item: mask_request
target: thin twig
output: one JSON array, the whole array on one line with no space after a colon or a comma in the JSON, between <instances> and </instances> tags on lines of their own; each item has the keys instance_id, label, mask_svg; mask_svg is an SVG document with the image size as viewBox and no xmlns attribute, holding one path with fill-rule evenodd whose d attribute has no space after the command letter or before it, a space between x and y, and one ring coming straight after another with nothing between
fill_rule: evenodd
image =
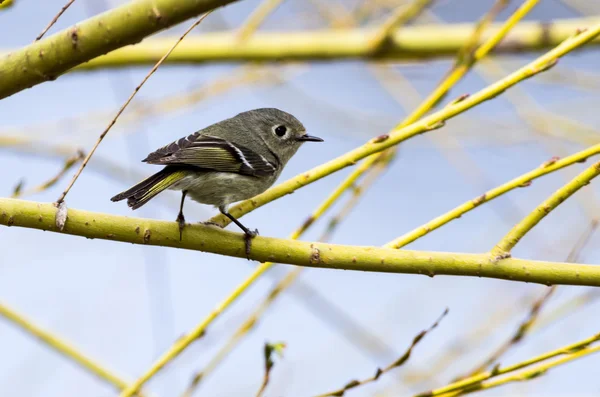
<instances>
[{"instance_id":1,"label":"thin twig","mask_svg":"<svg viewBox=\"0 0 600 397\"><path fill-rule=\"evenodd\" d=\"M42 32L38 35L34 41L39 41L48 31L58 20L67 9L73 4L75 0L69 0L55 16Z\"/></svg>"},{"instance_id":2,"label":"thin twig","mask_svg":"<svg viewBox=\"0 0 600 397\"><path fill-rule=\"evenodd\" d=\"M456 378L458 380L476 375L486 370L490 366L497 362L505 353L520 342L527 335L538 318L541 310L555 291L556 286L550 286L543 295L534 302L530 309L529 313L525 319L521 322L512 336L486 359L479 365L468 373L467 375Z\"/></svg>"},{"instance_id":3,"label":"thin twig","mask_svg":"<svg viewBox=\"0 0 600 397\"><path fill-rule=\"evenodd\" d=\"M445 351L437 356L434 362L426 362L426 370L407 371L404 381L410 386L423 382L435 380L436 376L441 376L448 368L453 366L458 360L465 356L471 351L478 349L485 341L489 339L490 335L513 317L521 306L530 304L532 300L530 296L524 296L515 302L503 302L503 305L495 310L488 318L483 318L479 324L473 327L469 327L462 333L447 341Z\"/></svg>"},{"instance_id":4,"label":"thin twig","mask_svg":"<svg viewBox=\"0 0 600 397\"><path fill-rule=\"evenodd\" d=\"M374 382L379 379L380 376L392 370L401 366L410 358L413 348L430 332L437 327L439 323L448 313L448 309L446 309L441 315L429 328L422 331L414 337L412 342L408 348L402 356L391 364L384 368L377 368L375 374L371 377L361 380L353 380L349 382L343 387L333 391L318 395L317 397L322 397L333 396L340 397L344 395L347 390L370 383Z\"/></svg>"},{"instance_id":5,"label":"thin twig","mask_svg":"<svg viewBox=\"0 0 600 397\"><path fill-rule=\"evenodd\" d=\"M183 39L197 26L212 12L209 11L196 20L161 58L144 78L141 83L137 86L129 97L121 107L113 119L109 123L105 130L102 132L97 141L86 157L83 161L80 167L73 177L71 181L56 202L57 207L63 203L66 196L91 158L102 141L120 116L141 88L152 75Z\"/></svg>"}]
</instances>

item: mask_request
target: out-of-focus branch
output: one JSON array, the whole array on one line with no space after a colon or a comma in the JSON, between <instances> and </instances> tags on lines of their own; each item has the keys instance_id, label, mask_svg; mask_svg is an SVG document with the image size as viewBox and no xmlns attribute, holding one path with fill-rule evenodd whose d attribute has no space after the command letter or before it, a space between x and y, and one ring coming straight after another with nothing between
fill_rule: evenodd
<instances>
[{"instance_id":1,"label":"out-of-focus branch","mask_svg":"<svg viewBox=\"0 0 600 397\"><path fill-rule=\"evenodd\" d=\"M259 27L266 19L269 15L275 11L277 7L281 4L283 0L263 0L261 4L257 7L237 31L239 41L244 41L254 34Z\"/></svg>"},{"instance_id":2,"label":"out-of-focus branch","mask_svg":"<svg viewBox=\"0 0 600 397\"><path fill-rule=\"evenodd\" d=\"M384 50L383 46L386 45L391 36L400 26L404 27L405 24L411 20L415 19L421 12L431 4L433 0L415 0L408 4L398 6L394 11L384 22L379 28L371 40L371 45L372 51L376 52Z\"/></svg>"},{"instance_id":3,"label":"out-of-focus branch","mask_svg":"<svg viewBox=\"0 0 600 397\"><path fill-rule=\"evenodd\" d=\"M187 90L151 99L139 99L131 104L119 119L119 123L113 129L137 123L150 117L162 117L178 111L183 111L209 98L214 100L218 95L222 95L247 85L277 85L304 72L307 68L295 67L279 73L276 67L269 67L250 65L240 67L225 74L207 83L191 87ZM28 125L21 127L3 127L0 137L0 146L10 146L10 142L30 140L32 136L51 136L55 137L64 132L66 126L80 134L97 130L100 124L105 124L107 119L112 118L117 111L116 109L104 109L33 125ZM11 135L5 139L5 135Z\"/></svg>"},{"instance_id":4,"label":"out-of-focus branch","mask_svg":"<svg viewBox=\"0 0 600 397\"><path fill-rule=\"evenodd\" d=\"M18 198L23 196L28 195L39 193L48 189L55 185L70 169L85 157L85 154L79 150L76 154L66 159L60 171L54 176L45 182L39 185L29 189L24 190L22 189L23 183L21 182L19 183L18 188L16 188L12 196L14 198Z\"/></svg>"},{"instance_id":5,"label":"out-of-focus branch","mask_svg":"<svg viewBox=\"0 0 600 397\"><path fill-rule=\"evenodd\" d=\"M349 59L383 59L408 60L447 57L453 56L470 36L473 30L473 24L454 24L450 25L421 25L402 28L389 36L389 42L384 51L373 52L371 45L373 39L379 30L374 28L301 32L258 32L240 45L236 32L207 33L191 38L178 48L166 62L174 64L192 64L208 62L236 62L259 61L265 62L342 60ZM556 20L551 23L521 22L495 49L495 53L519 53L553 47L569 37L579 29L596 24L600 21L597 17L565 20ZM75 70L85 70L99 68L129 67L133 65L152 64L162 56L174 38L162 37L149 39L136 45L113 51L108 54L79 65ZM483 41L497 33L502 24L494 24L482 37ZM0 96L6 96L7 87L8 83L0 84ZM600 39L594 39L591 43L600 45Z\"/></svg>"},{"instance_id":6,"label":"out-of-focus branch","mask_svg":"<svg viewBox=\"0 0 600 397\"><path fill-rule=\"evenodd\" d=\"M54 334L33 323L14 310L5 305L0 303L0 315L29 334L33 335L43 341L45 345L53 349L65 357L73 361L92 374L103 380L108 382L118 390L124 389L127 385L127 382L98 363L84 354L77 348L74 347Z\"/></svg>"},{"instance_id":7,"label":"out-of-focus branch","mask_svg":"<svg viewBox=\"0 0 600 397\"><path fill-rule=\"evenodd\" d=\"M36 156L44 158L62 158L70 156L79 150L77 147L66 144L61 144L51 143L24 136L8 136L0 135L0 148L4 150L12 150L24 153L28 155ZM133 183L137 182L146 176L142 173L126 169L110 159L98 156L93 158L88 167L92 168L98 173L118 181L124 181L128 183ZM156 199L159 203L174 197L168 195L159 195ZM180 198L172 201L173 204L180 203Z\"/></svg>"},{"instance_id":8,"label":"out-of-focus branch","mask_svg":"<svg viewBox=\"0 0 600 397\"><path fill-rule=\"evenodd\" d=\"M14 1L12 0L0 0L0 10L7 8L8 8L14 5Z\"/></svg>"},{"instance_id":9,"label":"out-of-focus branch","mask_svg":"<svg viewBox=\"0 0 600 397\"><path fill-rule=\"evenodd\" d=\"M562 87L570 87L589 92L596 93L600 90L600 77L599 73L572 66L561 64L544 74L539 76L538 82L541 83L554 85ZM495 60L497 65L502 65L504 69L511 70L518 66L522 61L518 56L510 57L497 57ZM560 105L565 105L565 102Z\"/></svg>"},{"instance_id":10,"label":"out-of-focus branch","mask_svg":"<svg viewBox=\"0 0 600 397\"><path fill-rule=\"evenodd\" d=\"M600 8L598 7L598 3L592 2L588 0L560 0L560 2L567 6L584 15L595 15L600 13Z\"/></svg>"},{"instance_id":11,"label":"out-of-focus branch","mask_svg":"<svg viewBox=\"0 0 600 397\"><path fill-rule=\"evenodd\" d=\"M352 28L356 25L353 16L340 0L330 0L326 2L319 0L307 0L315 8L310 13L311 16L316 14L322 17L330 28L337 30L340 30Z\"/></svg>"}]
</instances>

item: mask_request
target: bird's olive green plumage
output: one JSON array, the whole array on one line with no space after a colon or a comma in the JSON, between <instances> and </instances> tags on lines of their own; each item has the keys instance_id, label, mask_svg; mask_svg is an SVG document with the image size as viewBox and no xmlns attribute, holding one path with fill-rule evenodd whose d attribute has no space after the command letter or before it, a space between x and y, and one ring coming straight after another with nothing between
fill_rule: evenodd
<instances>
[{"instance_id":1,"label":"bird's olive green plumage","mask_svg":"<svg viewBox=\"0 0 600 397\"><path fill-rule=\"evenodd\" d=\"M248 234L248 230L227 213L227 206L231 203L250 198L263 192L274 183L289 160L296 152L303 142L323 140L306 134L305 127L291 114L272 108L262 108L241 113L229 119L221 121L163 147L149 154L143 161L147 163L166 166L162 170L129 189L113 197L112 202L127 199L128 205L133 209L139 208L165 189L181 190L183 194L181 208L186 195L201 203L214 205L227 215ZM181 210L177 220L183 228L183 215Z\"/></svg>"}]
</instances>

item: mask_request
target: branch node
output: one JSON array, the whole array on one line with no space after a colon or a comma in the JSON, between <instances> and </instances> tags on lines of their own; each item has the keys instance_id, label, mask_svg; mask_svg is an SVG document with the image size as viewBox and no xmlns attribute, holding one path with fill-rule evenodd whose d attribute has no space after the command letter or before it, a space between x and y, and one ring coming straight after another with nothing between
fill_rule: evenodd
<instances>
[{"instance_id":1,"label":"branch node","mask_svg":"<svg viewBox=\"0 0 600 397\"><path fill-rule=\"evenodd\" d=\"M75 50L77 50L79 41L79 32L78 34L79 28L76 26L74 26L74 27L70 29L69 34L70 35L72 48Z\"/></svg>"},{"instance_id":2,"label":"branch node","mask_svg":"<svg viewBox=\"0 0 600 397\"><path fill-rule=\"evenodd\" d=\"M540 168L545 168L550 166L557 162L560 158L561 157L555 156L554 156L547 161L541 164Z\"/></svg>"},{"instance_id":3,"label":"branch node","mask_svg":"<svg viewBox=\"0 0 600 397\"><path fill-rule=\"evenodd\" d=\"M506 251L501 250L496 248L497 249L492 250L492 257L493 255L492 262L493 264L497 264L500 260L507 259L511 258L511 253Z\"/></svg>"},{"instance_id":4,"label":"branch node","mask_svg":"<svg viewBox=\"0 0 600 397\"><path fill-rule=\"evenodd\" d=\"M430 131L439 129L445 126L445 120L441 120L437 122L426 126L426 131Z\"/></svg>"},{"instance_id":5,"label":"branch node","mask_svg":"<svg viewBox=\"0 0 600 397\"><path fill-rule=\"evenodd\" d=\"M150 229L146 229L144 233L143 240L145 244L147 244L149 243L151 238L151 234L152 234Z\"/></svg>"},{"instance_id":6,"label":"branch node","mask_svg":"<svg viewBox=\"0 0 600 397\"><path fill-rule=\"evenodd\" d=\"M378 136L374 138L373 137L372 143L380 143L386 141L388 138L389 140L389 134L383 134Z\"/></svg>"},{"instance_id":7,"label":"branch node","mask_svg":"<svg viewBox=\"0 0 600 397\"><path fill-rule=\"evenodd\" d=\"M310 259L310 263L319 263L321 262L320 251L319 249L315 247L311 247L312 249Z\"/></svg>"}]
</instances>

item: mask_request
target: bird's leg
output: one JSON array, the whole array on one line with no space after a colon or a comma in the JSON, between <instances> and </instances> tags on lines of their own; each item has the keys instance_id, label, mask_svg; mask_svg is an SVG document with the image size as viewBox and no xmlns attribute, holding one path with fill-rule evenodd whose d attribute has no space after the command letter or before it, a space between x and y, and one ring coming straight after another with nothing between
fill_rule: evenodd
<instances>
[{"instance_id":1,"label":"bird's leg","mask_svg":"<svg viewBox=\"0 0 600 397\"><path fill-rule=\"evenodd\" d=\"M185 198L187 194L187 190L183 190L182 192L182 196L180 206L180 210L176 220L178 222L180 235L180 242L182 239L182 233L185 226L185 219L183 213L183 209Z\"/></svg>"},{"instance_id":2,"label":"bird's leg","mask_svg":"<svg viewBox=\"0 0 600 397\"><path fill-rule=\"evenodd\" d=\"M220 206L219 209L222 214L226 216L240 228L244 232L245 236L245 250L247 259L249 259L251 244L251 239L255 237L259 234L258 229L255 229L253 232L246 227L232 215L228 212L225 206Z\"/></svg>"}]
</instances>

